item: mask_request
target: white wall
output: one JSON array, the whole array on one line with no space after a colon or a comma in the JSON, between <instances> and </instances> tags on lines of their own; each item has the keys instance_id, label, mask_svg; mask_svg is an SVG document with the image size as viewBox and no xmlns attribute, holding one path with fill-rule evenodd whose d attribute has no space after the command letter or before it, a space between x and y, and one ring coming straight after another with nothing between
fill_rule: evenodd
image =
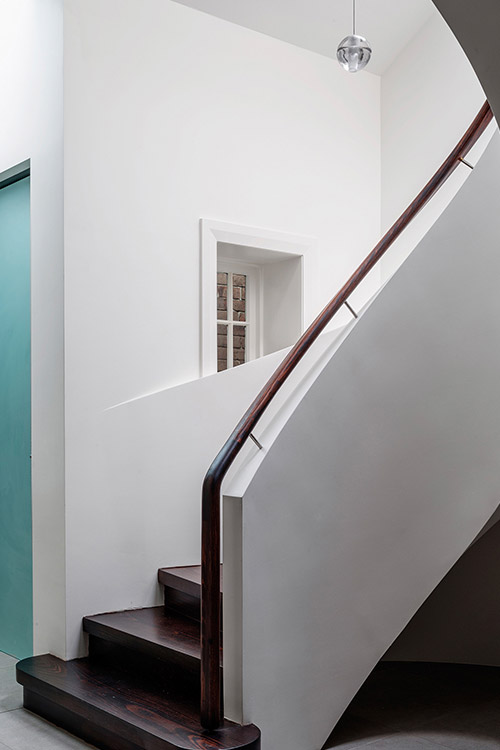
<instances>
[{"instance_id":1,"label":"white wall","mask_svg":"<svg viewBox=\"0 0 500 750\"><path fill-rule=\"evenodd\" d=\"M382 140L382 230L386 231L420 191L458 142L478 112L486 97L466 56L442 17L437 12L425 25L382 77L381 92ZM382 261L382 279L388 278L439 216L469 174L469 169L462 164L446 185L427 207ZM468 158L474 164L485 146L478 144ZM483 136L483 145L489 139Z\"/></svg>"},{"instance_id":2,"label":"white wall","mask_svg":"<svg viewBox=\"0 0 500 750\"><path fill-rule=\"evenodd\" d=\"M63 287L62 104L62 0L2 0L0 7L0 98L2 105L0 124L0 173L27 159L31 159L32 379L32 455L34 602L34 644L37 652L51 651L63 655L65 634L64 485L63 364Z\"/></svg>"},{"instance_id":3,"label":"white wall","mask_svg":"<svg viewBox=\"0 0 500 750\"><path fill-rule=\"evenodd\" d=\"M262 280L264 304L263 309L264 326L263 331L263 352L268 353L287 346L292 346L298 339L302 332L302 297L304 284L302 279L303 267L302 257L290 259L276 263L267 264L262 266Z\"/></svg>"},{"instance_id":4,"label":"white wall","mask_svg":"<svg viewBox=\"0 0 500 750\"><path fill-rule=\"evenodd\" d=\"M109 471L109 457L124 454L132 434L139 445L148 439L150 426L140 413L102 437L103 413L109 406L197 378L199 367L199 218L203 217L317 237L320 286L317 309L330 298L378 238L380 226L380 136L379 79L368 73L356 77L345 75L336 62L166 0L65 0L65 289L68 606L69 656L77 652L81 616L96 610L149 604L156 599L154 580L157 566L198 561L199 551L199 515L201 472L171 493L167 480L152 492L150 475L143 473L134 496L120 494L121 478ZM167 465L181 466L191 450L174 433L158 448ZM365 298L379 285L377 272L360 295ZM165 408L157 416L168 423L173 417ZM144 542L136 542L137 528L144 529ZM124 561L134 583L119 570ZM140 450L129 459L142 463Z\"/></svg>"},{"instance_id":5,"label":"white wall","mask_svg":"<svg viewBox=\"0 0 500 750\"><path fill-rule=\"evenodd\" d=\"M225 567L238 571L238 556L244 561L240 581L224 576L224 599L241 602L242 652L224 654L240 660L225 670L226 690L238 695L238 684L227 685L228 677L242 676L243 719L262 728L262 750L311 750L321 747L360 685L420 605L451 568L498 506L498 455L500 448L500 424L496 408L500 351L497 345L500 325L500 298L497 293L500 255L491 251L500 237L500 215L497 204L500 163L500 136L497 132L480 163L457 196L399 271L391 278L336 351L275 440L242 497L241 550L225 548ZM482 305L464 305L472 288ZM228 555L237 555L234 567Z\"/></svg>"}]
</instances>

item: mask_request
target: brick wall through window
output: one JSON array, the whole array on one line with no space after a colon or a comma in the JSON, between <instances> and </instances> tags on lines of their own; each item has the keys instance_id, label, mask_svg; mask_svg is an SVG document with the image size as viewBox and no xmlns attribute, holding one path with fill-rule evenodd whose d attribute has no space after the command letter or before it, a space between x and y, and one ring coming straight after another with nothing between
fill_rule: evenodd
<instances>
[{"instance_id":1,"label":"brick wall through window","mask_svg":"<svg viewBox=\"0 0 500 750\"><path fill-rule=\"evenodd\" d=\"M217 372L223 371L229 367L234 367L246 362L247 356L247 277L243 274L228 272L217 272ZM232 361L230 361L231 354L227 355L232 349ZM232 346L227 345L232 342Z\"/></svg>"}]
</instances>

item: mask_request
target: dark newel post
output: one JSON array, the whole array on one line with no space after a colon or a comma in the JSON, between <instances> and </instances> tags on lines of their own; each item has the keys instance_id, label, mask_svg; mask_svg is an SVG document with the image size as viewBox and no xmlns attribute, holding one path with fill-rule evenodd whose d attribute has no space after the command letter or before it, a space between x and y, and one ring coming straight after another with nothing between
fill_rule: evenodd
<instances>
[{"instance_id":1,"label":"dark newel post","mask_svg":"<svg viewBox=\"0 0 500 750\"><path fill-rule=\"evenodd\" d=\"M222 719L222 684L220 664L221 619L220 594L220 482L214 479L210 470L204 481L202 495L202 573L201 596L201 720L202 726L208 729L215 729L220 726Z\"/></svg>"}]
</instances>

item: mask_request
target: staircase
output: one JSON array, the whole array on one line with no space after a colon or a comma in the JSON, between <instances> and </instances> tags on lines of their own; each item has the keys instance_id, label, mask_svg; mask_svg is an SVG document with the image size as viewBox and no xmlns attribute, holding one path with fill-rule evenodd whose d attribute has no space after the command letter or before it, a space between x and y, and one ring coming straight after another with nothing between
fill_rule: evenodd
<instances>
[{"instance_id":1,"label":"staircase","mask_svg":"<svg viewBox=\"0 0 500 750\"><path fill-rule=\"evenodd\" d=\"M83 627L89 638L89 657L66 662L50 655L29 658L17 663L17 678L24 688L24 706L87 741L107 750L190 750L232 750L238 748L257 750L260 746L260 731L253 725L242 726L226 721L216 731L205 731L200 724L199 690L200 672L200 567L159 569L158 578L164 588L165 606L102 614L83 618Z\"/></svg>"},{"instance_id":2,"label":"staircase","mask_svg":"<svg viewBox=\"0 0 500 750\"><path fill-rule=\"evenodd\" d=\"M500 217L485 198L497 195L500 166L499 135L458 197L354 329L264 454L263 464L241 492L241 522L233 549L225 557L227 569L240 572L226 579L226 598L237 599L243 621L238 623L237 678L231 683L231 651L228 637L226 655L228 693L241 696L244 713L260 725L269 749L305 750L320 747L369 672L498 507L500 428L495 408L498 398L500 300L498 296ZM24 706L105 750L133 750L261 748L259 728L222 720L220 583L220 496L222 479L275 393L325 327L396 238L467 155L492 116L487 105L444 164L298 342L253 403L208 471L203 496L203 633L200 646L200 570L196 567L161 569L158 577L165 590L165 606L90 616L82 624L89 638L89 657L65 662L49 655L27 658L17 665L17 679L24 687ZM457 5L453 0L435 0L452 17ZM200 671L204 704L204 729L201 724ZM483 53L484 45L472 45L471 58ZM488 65L484 78L496 77L496 66ZM229 618L225 633L237 630ZM479 0L480 5L493 7L493 0Z\"/></svg>"},{"instance_id":3,"label":"staircase","mask_svg":"<svg viewBox=\"0 0 500 750\"><path fill-rule=\"evenodd\" d=\"M232 542L225 549L226 581L226 691L242 715L260 725L269 749L305 750L320 747L369 672L498 507L500 426L496 410L500 356L498 345L500 255L493 251L500 236L500 216L484 197L496 195L500 162L500 137L497 133L459 194L395 276L363 312L290 414L239 487L231 492L233 527L226 516L223 528ZM461 163L493 118L487 102L471 126L430 181L290 351L253 402L210 467L202 488L202 576L198 567L160 569L158 578L165 591L165 606L86 616L82 625L89 638L89 657L66 662L48 654L23 660L17 665L17 678L24 688L24 706L105 750L228 750L260 748L260 731L254 724L242 725L223 719L220 514L222 480L271 400L336 313L421 208ZM471 291L481 290L482 307L470 305Z\"/></svg>"}]
</instances>

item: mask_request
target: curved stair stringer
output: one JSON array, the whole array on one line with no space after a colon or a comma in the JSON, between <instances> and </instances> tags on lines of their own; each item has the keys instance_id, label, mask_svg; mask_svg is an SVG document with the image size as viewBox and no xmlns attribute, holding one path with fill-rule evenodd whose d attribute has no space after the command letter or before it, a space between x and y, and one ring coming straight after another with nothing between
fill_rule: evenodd
<instances>
[{"instance_id":1,"label":"curved stair stringer","mask_svg":"<svg viewBox=\"0 0 500 750\"><path fill-rule=\"evenodd\" d=\"M496 203L500 181L500 135L496 133L480 162L458 195L360 320L320 374L268 450L228 528L242 512L240 547L234 537L224 550L227 571L242 569L241 575L225 576L225 680L234 705L240 705L243 722L254 722L262 730L262 750L318 750L369 673L432 590L473 540L500 503L500 430L498 385L500 370L500 296L497 289L500 276L500 215ZM241 651L230 641L239 618L241 622ZM225 500L225 511L238 506L237 499Z\"/></svg>"}]
</instances>

